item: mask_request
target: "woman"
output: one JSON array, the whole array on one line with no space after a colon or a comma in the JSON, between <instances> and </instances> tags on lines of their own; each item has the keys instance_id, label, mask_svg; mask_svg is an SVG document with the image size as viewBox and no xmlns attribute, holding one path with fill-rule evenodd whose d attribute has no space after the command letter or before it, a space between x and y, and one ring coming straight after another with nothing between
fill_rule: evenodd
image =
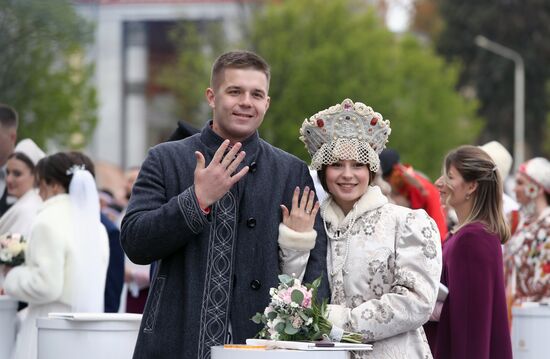
<instances>
[{"instance_id":1,"label":"woman","mask_svg":"<svg viewBox=\"0 0 550 359\"><path fill-rule=\"evenodd\" d=\"M105 229L99 221L99 202L93 178L89 172L80 167L76 167L73 158L65 153L58 153L41 159L37 164L36 171L41 196L44 201L43 207L37 216L31 230L24 265L9 269L5 279L4 287L5 293L15 298L29 303L28 311L16 339L15 359L37 359L37 340L36 317L47 316L49 312L102 312L105 281L108 262L108 241Z\"/></svg>"},{"instance_id":2,"label":"woman","mask_svg":"<svg viewBox=\"0 0 550 359\"><path fill-rule=\"evenodd\" d=\"M436 225L423 210L414 210L388 203L380 188L372 183L379 166L378 154L384 147L390 132L389 121L383 121L382 116L363 104L346 99L342 103L314 115L302 125L300 137L313 157L311 167L318 170L320 181L328 194L320 209L329 240L327 257L329 281L332 295L328 318L333 324L332 336L336 341L342 329L361 333L375 345L368 357L381 358L424 358L432 357L421 325L429 318L435 303L441 267L440 239ZM284 273L301 275L307 262L307 253L315 244L314 218L319 208L312 193L307 187L299 200L299 188L295 191L291 212L283 206L283 222L280 226L279 240ZM356 359L365 354L355 354Z\"/></svg>"},{"instance_id":3,"label":"woman","mask_svg":"<svg viewBox=\"0 0 550 359\"><path fill-rule=\"evenodd\" d=\"M508 326L504 288L501 243L506 242L510 235L509 229L503 214L502 199L503 188L497 167L486 152L476 146L462 146L447 154L444 164L444 175L436 181L442 202L455 210L459 222L443 245L443 261L442 282L448 289L448 295L442 306L438 323L432 322L426 325L429 342L435 358L494 358L503 359L512 358L511 342Z\"/></svg>"},{"instance_id":4,"label":"woman","mask_svg":"<svg viewBox=\"0 0 550 359\"><path fill-rule=\"evenodd\" d=\"M521 221L511 240L505 246L505 261L507 269L508 286L513 304L518 305L527 301L537 301L550 298L550 165L550 161L544 158L538 157L523 163L519 168L516 178L515 194L520 205Z\"/></svg>"},{"instance_id":5,"label":"woman","mask_svg":"<svg viewBox=\"0 0 550 359\"><path fill-rule=\"evenodd\" d=\"M6 169L7 175L6 181L8 194L17 200L4 215L0 219L0 235L8 233L18 233L27 239L30 232L31 225L39 209L42 204L42 200L35 188L35 178L34 173L37 162L46 155L31 139L24 139L15 148L14 152L8 158Z\"/></svg>"}]
</instances>

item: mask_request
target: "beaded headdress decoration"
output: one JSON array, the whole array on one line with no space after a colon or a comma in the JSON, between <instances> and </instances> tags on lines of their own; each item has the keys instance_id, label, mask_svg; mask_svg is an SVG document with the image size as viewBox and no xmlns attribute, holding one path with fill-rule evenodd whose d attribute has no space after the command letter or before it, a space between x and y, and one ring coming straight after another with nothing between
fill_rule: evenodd
<instances>
[{"instance_id":1,"label":"beaded headdress decoration","mask_svg":"<svg viewBox=\"0 0 550 359\"><path fill-rule=\"evenodd\" d=\"M305 145L312 158L310 169L319 170L324 165L329 165L342 160L355 160L360 163L368 164L371 171L376 172L380 165L379 154L384 149L391 131L389 120L383 120L382 115L363 103L346 99L341 103L319 112L304 121L300 130L300 139Z\"/></svg>"}]
</instances>

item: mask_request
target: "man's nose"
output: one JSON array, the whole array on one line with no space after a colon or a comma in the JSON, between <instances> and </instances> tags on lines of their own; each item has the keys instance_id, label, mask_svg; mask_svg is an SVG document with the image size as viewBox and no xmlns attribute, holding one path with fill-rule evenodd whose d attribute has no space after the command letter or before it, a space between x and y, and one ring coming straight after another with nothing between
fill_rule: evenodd
<instances>
[{"instance_id":1,"label":"man's nose","mask_svg":"<svg viewBox=\"0 0 550 359\"><path fill-rule=\"evenodd\" d=\"M240 105L244 107L250 107L251 105L251 94L247 92L244 92L241 97L240 101Z\"/></svg>"}]
</instances>

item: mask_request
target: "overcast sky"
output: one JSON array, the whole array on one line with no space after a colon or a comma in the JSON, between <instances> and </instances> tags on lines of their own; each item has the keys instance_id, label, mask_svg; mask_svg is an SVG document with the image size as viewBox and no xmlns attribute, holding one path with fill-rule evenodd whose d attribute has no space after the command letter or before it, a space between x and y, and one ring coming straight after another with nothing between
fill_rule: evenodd
<instances>
[{"instance_id":1,"label":"overcast sky","mask_svg":"<svg viewBox=\"0 0 550 359\"><path fill-rule=\"evenodd\" d=\"M393 31L398 32L402 32L407 28L410 8L411 6L412 0L388 0L388 11L386 21L389 28Z\"/></svg>"}]
</instances>

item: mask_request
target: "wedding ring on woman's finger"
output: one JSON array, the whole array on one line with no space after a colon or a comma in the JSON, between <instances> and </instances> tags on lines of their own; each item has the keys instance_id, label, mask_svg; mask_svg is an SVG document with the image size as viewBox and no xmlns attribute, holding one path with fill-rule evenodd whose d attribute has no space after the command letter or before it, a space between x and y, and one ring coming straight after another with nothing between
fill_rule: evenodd
<instances>
[{"instance_id":1,"label":"wedding ring on woman's finger","mask_svg":"<svg viewBox=\"0 0 550 359\"><path fill-rule=\"evenodd\" d=\"M305 213L309 215L311 214L311 210L306 210Z\"/></svg>"}]
</instances>

